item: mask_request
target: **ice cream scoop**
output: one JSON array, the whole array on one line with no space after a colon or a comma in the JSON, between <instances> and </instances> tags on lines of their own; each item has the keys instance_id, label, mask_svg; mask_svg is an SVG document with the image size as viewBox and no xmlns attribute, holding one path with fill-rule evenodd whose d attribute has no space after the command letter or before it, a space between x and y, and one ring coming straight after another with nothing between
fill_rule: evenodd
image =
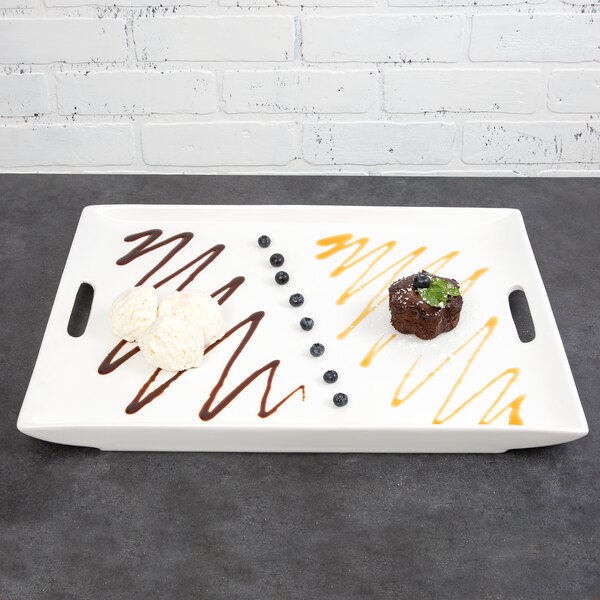
<instances>
[{"instance_id":1,"label":"ice cream scoop","mask_svg":"<svg viewBox=\"0 0 600 600\"><path fill-rule=\"evenodd\" d=\"M112 305L110 313L110 329L116 335L130 342L137 340L141 334L157 317L158 298L155 288L151 286L141 286L128 289L117 296Z\"/></svg>"},{"instance_id":2,"label":"ice cream scoop","mask_svg":"<svg viewBox=\"0 0 600 600\"><path fill-rule=\"evenodd\" d=\"M202 329L195 323L177 316L167 315L159 317L143 332L138 341L141 352L146 361L153 366L170 371L180 371L199 366L203 359L205 343Z\"/></svg>"},{"instance_id":3,"label":"ice cream scoop","mask_svg":"<svg viewBox=\"0 0 600 600\"><path fill-rule=\"evenodd\" d=\"M217 340L222 335L224 326L221 305L206 292L195 290L185 290L180 292L176 291L168 295L160 304L158 312L159 316L171 315L178 316L195 323L202 329L206 347Z\"/></svg>"}]
</instances>

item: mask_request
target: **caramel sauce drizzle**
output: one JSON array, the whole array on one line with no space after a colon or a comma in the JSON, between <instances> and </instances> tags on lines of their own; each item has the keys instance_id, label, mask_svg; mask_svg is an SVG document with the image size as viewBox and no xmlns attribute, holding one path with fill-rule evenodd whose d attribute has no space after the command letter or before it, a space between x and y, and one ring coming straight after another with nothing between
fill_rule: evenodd
<instances>
[{"instance_id":1,"label":"caramel sauce drizzle","mask_svg":"<svg viewBox=\"0 0 600 600\"><path fill-rule=\"evenodd\" d=\"M335 277L363 261L373 257L370 263L351 286L345 290L335 303L341 305L352 295L362 290L377 279L392 271L393 273L376 295L371 298L366 306L348 327L337 335L338 339L343 339L373 311L388 299L388 288L397 278L399 274L419 256L426 251L427 247L422 246L409 253L367 280L363 281L369 274L372 268L396 246L397 241L390 241L383 244L361 256L359 255L365 248L369 241L368 236L352 240L355 235L348 233L325 237L317 241L318 246L332 246L327 250L316 255L316 259L326 259L339 252L356 246L350 256L343 260L341 264L330 273L330 277ZM459 254L459 251L452 251L429 264L425 269L436 272L444 267ZM460 292L463 293L473 285L488 269L484 268L474 272L465 282L468 287Z\"/></svg>"},{"instance_id":2,"label":"caramel sauce drizzle","mask_svg":"<svg viewBox=\"0 0 600 600\"><path fill-rule=\"evenodd\" d=\"M508 376L508 380L497 397L487 410L478 424L488 424L494 421L506 410L510 410L509 419L509 425L523 425L519 412L520 407L525 395L521 395L500 410L497 414L490 418L490 414L495 409L518 376L521 371L517 368L507 369L494 378L478 391L472 395L445 417L441 416L453 397L456 391L462 383L466 374L471 367L476 357L490 337L497 325L499 319L494 316L489 319L485 325L447 357L409 392L404 397L399 396L406 382L422 356L420 354L404 376L395 392L391 405L399 406L411 397L430 380L447 364L469 344L484 332L483 337L469 358L465 367L456 381L447 397L437 412L433 420L432 424L442 424L455 416L473 401L496 383Z\"/></svg>"},{"instance_id":3,"label":"caramel sauce drizzle","mask_svg":"<svg viewBox=\"0 0 600 600\"><path fill-rule=\"evenodd\" d=\"M463 281L460 285L461 294L464 295L474 284L481 276L489 270L488 268L482 268L477 270L469 277Z\"/></svg>"},{"instance_id":4,"label":"caramel sauce drizzle","mask_svg":"<svg viewBox=\"0 0 600 600\"><path fill-rule=\"evenodd\" d=\"M493 405L482 418L479 424L490 424L503 414L506 410L510 410L508 421L508 425L524 425L523 421L520 415L520 408L522 403L526 396L525 394L522 394L498 412L494 417L487 419L488 413L492 411Z\"/></svg>"},{"instance_id":5,"label":"caramel sauce drizzle","mask_svg":"<svg viewBox=\"0 0 600 600\"><path fill-rule=\"evenodd\" d=\"M354 234L342 234L319 240L316 244L324 246L330 245L334 246L329 250L317 255L317 259L324 259L339 251L349 248L355 245L357 246L353 253L331 272L330 276L335 277L352 267L380 251L379 256L375 256L373 260L365 270L357 279L337 300L336 304L341 305L351 296L360 291L370 283L394 266L393 264L385 271L359 286L359 282L364 278L375 264L389 252L393 249L396 244L395 240L388 242L370 251L363 256L353 260L360 252L369 241L369 238L361 238L349 243Z\"/></svg>"},{"instance_id":6,"label":"caramel sauce drizzle","mask_svg":"<svg viewBox=\"0 0 600 600\"><path fill-rule=\"evenodd\" d=\"M371 271L396 245L396 241L389 241L361 255L369 241L369 237L354 238L354 234L344 233L323 238L317 241L318 246L331 246L329 249L316 255L317 259L326 259L343 250L352 249L352 254L330 273L330 277L335 277L364 261L369 261L366 267L355 281L339 297L335 304L341 305L351 296L386 274L393 271L392 275L351 324L338 335L338 339L343 339L374 310L388 299L387 290L403 269L409 265L427 249L420 247L396 261L388 267L373 276L369 275ZM492 317L481 329L443 361L404 397L400 397L400 393L420 359L420 355L404 376L393 397L392 406L398 406L407 400L432 378L460 351L485 330L485 335L469 359L468 363L434 418L433 424L441 424L452 418L476 398L498 382L509 377L497 398L490 406L481 419L479 424L489 424L496 420L506 411L510 411L508 420L511 425L523 425L519 410L525 395L521 395L498 411L494 416L490 416L519 375L519 368L508 369L492 380L447 416L441 417L457 389L461 384L473 361L497 325L497 317ZM363 367L368 367L374 358L397 334L393 334L382 343L385 335L381 336L370 349L359 364ZM436 273L443 268L458 255L460 251L452 251L426 266L424 270ZM461 291L463 295L490 269L482 268L477 270L460 284Z\"/></svg>"},{"instance_id":7,"label":"caramel sauce drizzle","mask_svg":"<svg viewBox=\"0 0 600 600\"><path fill-rule=\"evenodd\" d=\"M383 335L379 338L367 353L360 363L359 363L361 367L368 367L373 359L390 341L396 337L396 334L392 334L384 343L380 343L385 336Z\"/></svg>"},{"instance_id":8,"label":"caramel sauce drizzle","mask_svg":"<svg viewBox=\"0 0 600 600\"><path fill-rule=\"evenodd\" d=\"M340 306L352 295L360 291L373 282L383 276L392 272L378 293L370 300L362 311L346 329L337 335L338 339L343 339L372 312L388 298L387 290L393 281L397 278L398 274L426 250L426 247L421 247L406 255L369 279L363 282L371 269L395 247L396 241L387 242L362 256L354 259L368 243L369 238L360 238L351 242L353 234L341 234L317 240L317 245L333 247L317 255L316 259L325 259L338 252L356 245L354 252L335 269L331 272L330 276L334 277L372 256L376 255L371 262L351 286L345 290L336 303Z\"/></svg>"},{"instance_id":9,"label":"caramel sauce drizzle","mask_svg":"<svg viewBox=\"0 0 600 600\"><path fill-rule=\"evenodd\" d=\"M392 334L381 346L380 343L384 336L381 336L377 342L373 345L359 364L363 367L368 367L377 353L383 349L397 334ZM441 269L460 253L458 251L452 251L446 255L427 265L424 269L433 273L435 273ZM388 297L387 293L382 301L386 301Z\"/></svg>"},{"instance_id":10,"label":"caramel sauce drizzle","mask_svg":"<svg viewBox=\"0 0 600 600\"><path fill-rule=\"evenodd\" d=\"M199 415L202 420L207 421L215 417L247 387L264 372L269 372L260 405L258 416L264 418L270 416L291 397L300 391L305 401L305 386L301 385L268 410L267 401L274 377L280 361L274 359L250 375L212 409L212 404L225 382L231 368L256 330L265 313L261 311L254 313L227 331L223 337L204 350L205 355L243 326L250 323L250 328L230 358L218 381L201 410ZM176 244L159 263L143 276L136 286L142 285L184 247L193 237L193 233L188 232L180 233L158 243L152 244L163 234L161 229L154 229L127 236L124 241L137 241L143 237L147 238L127 254L116 261L118 265L125 265L145 254L176 241ZM161 369L157 368L140 389L133 400L126 408L126 414L134 414L161 394L186 371L179 371L149 393L148 388L156 381ZM181 291L224 250L225 245L217 244L154 285L158 288L199 262L198 266L176 290ZM98 371L101 375L111 373L140 351L137 345L121 357L115 359L120 350L128 343L122 339L108 354L99 366ZM211 294L221 306L245 281L245 277L237 276Z\"/></svg>"},{"instance_id":11,"label":"caramel sauce drizzle","mask_svg":"<svg viewBox=\"0 0 600 600\"><path fill-rule=\"evenodd\" d=\"M453 251L438 259L426 266L423 270L428 271L435 274L445 266L453 259L459 254L459 251Z\"/></svg>"}]
</instances>

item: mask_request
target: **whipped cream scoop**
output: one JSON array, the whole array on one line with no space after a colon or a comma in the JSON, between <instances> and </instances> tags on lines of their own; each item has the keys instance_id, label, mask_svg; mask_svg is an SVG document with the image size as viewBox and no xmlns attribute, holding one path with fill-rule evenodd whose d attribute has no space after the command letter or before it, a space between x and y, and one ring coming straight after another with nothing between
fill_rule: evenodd
<instances>
[{"instance_id":1,"label":"whipped cream scoop","mask_svg":"<svg viewBox=\"0 0 600 600\"><path fill-rule=\"evenodd\" d=\"M169 371L180 371L199 366L203 359L205 344L204 336L201 328L195 323L178 316L164 315L157 318L141 335L138 342L143 357L150 365Z\"/></svg>"},{"instance_id":2,"label":"whipped cream scoop","mask_svg":"<svg viewBox=\"0 0 600 600\"><path fill-rule=\"evenodd\" d=\"M150 326L157 317L158 297L155 288L151 286L141 286L128 289L119 294L113 302L110 312L110 329L116 335L130 342L136 341L145 329Z\"/></svg>"},{"instance_id":3,"label":"whipped cream scoop","mask_svg":"<svg viewBox=\"0 0 600 600\"><path fill-rule=\"evenodd\" d=\"M208 346L221 337L224 327L221 305L206 292L195 290L186 290L172 292L161 302L158 311L159 317L171 315L180 317L195 323L202 329L205 345Z\"/></svg>"}]
</instances>

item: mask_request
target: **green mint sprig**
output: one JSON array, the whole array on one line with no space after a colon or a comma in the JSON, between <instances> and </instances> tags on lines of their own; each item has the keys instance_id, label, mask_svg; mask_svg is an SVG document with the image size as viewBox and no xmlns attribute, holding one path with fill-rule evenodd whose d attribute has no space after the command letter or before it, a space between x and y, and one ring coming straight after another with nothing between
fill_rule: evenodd
<instances>
[{"instance_id":1,"label":"green mint sprig","mask_svg":"<svg viewBox=\"0 0 600 600\"><path fill-rule=\"evenodd\" d=\"M460 296L460 292L458 288L452 284L440 278L433 277L428 288L418 288L418 292L421 298L428 304L433 307L440 308L444 308L446 305L448 296Z\"/></svg>"}]
</instances>

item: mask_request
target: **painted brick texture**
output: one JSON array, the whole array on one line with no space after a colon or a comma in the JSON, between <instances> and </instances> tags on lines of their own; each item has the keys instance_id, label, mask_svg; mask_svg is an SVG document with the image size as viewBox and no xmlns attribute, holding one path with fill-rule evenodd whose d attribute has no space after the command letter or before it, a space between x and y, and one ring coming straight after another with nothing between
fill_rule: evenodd
<instances>
[{"instance_id":1,"label":"painted brick texture","mask_svg":"<svg viewBox=\"0 0 600 600\"><path fill-rule=\"evenodd\" d=\"M51 108L49 91L46 77L42 74L15 74L11 75L0 75L0 116L32 116L50 112Z\"/></svg>"},{"instance_id":2,"label":"painted brick texture","mask_svg":"<svg viewBox=\"0 0 600 600\"><path fill-rule=\"evenodd\" d=\"M309 163L317 165L348 164L374 165L379 164L420 164L439 165L448 163L451 159L454 136L454 126L446 123L410 123L404 124L372 122L335 123L305 126L303 144L303 153Z\"/></svg>"},{"instance_id":3,"label":"painted brick texture","mask_svg":"<svg viewBox=\"0 0 600 600\"><path fill-rule=\"evenodd\" d=\"M312 62L433 62L457 62L460 56L463 19L454 15L418 16L380 16L365 15L341 17L307 17L302 20L303 44L302 49L305 60Z\"/></svg>"},{"instance_id":4,"label":"painted brick texture","mask_svg":"<svg viewBox=\"0 0 600 600\"><path fill-rule=\"evenodd\" d=\"M236 166L258 166L287 165L295 156L297 143L294 125L289 123L223 122L207 123L151 124L145 126L142 131L142 143L145 160L151 165L174 166L217 166L221 165Z\"/></svg>"},{"instance_id":5,"label":"painted brick texture","mask_svg":"<svg viewBox=\"0 0 600 600\"><path fill-rule=\"evenodd\" d=\"M0 0L0 9L21 9L34 7L36 3L35 0Z\"/></svg>"},{"instance_id":6,"label":"painted brick texture","mask_svg":"<svg viewBox=\"0 0 600 600\"><path fill-rule=\"evenodd\" d=\"M600 69L592 69L588 70L556 70L550 76L548 96L548 104L550 109L555 112L590 113L598 112L600 105Z\"/></svg>"},{"instance_id":7,"label":"painted brick texture","mask_svg":"<svg viewBox=\"0 0 600 600\"><path fill-rule=\"evenodd\" d=\"M290 17L269 16L261 17L225 17L159 18L141 19L136 23L134 31L137 57L141 60L158 61L168 60L177 61L287 61L293 59L294 45L294 20Z\"/></svg>"},{"instance_id":8,"label":"painted brick texture","mask_svg":"<svg viewBox=\"0 0 600 600\"><path fill-rule=\"evenodd\" d=\"M67 115L75 113L85 115L156 114L173 114L178 113L201 114L213 113L216 109L217 99L214 73L198 71L192 72L120 71L83 74L63 73L57 75L57 89L58 109L60 114Z\"/></svg>"},{"instance_id":9,"label":"painted brick texture","mask_svg":"<svg viewBox=\"0 0 600 600\"><path fill-rule=\"evenodd\" d=\"M578 162L585 163L600 163L600 126L584 122L476 122L465 124L463 158L467 164L509 164L514 163L545 164Z\"/></svg>"},{"instance_id":10,"label":"painted brick texture","mask_svg":"<svg viewBox=\"0 0 600 600\"><path fill-rule=\"evenodd\" d=\"M470 50L470 58L474 61L540 61L575 62L600 60L600 19L583 14L570 15L560 14L539 14L535 15L478 15L473 17Z\"/></svg>"},{"instance_id":11,"label":"painted brick texture","mask_svg":"<svg viewBox=\"0 0 600 600\"><path fill-rule=\"evenodd\" d=\"M79 125L25 125L7 126L0 128L0 165L4 167L41 166L113 166L130 164L133 158L133 129L131 125L123 124Z\"/></svg>"},{"instance_id":12,"label":"painted brick texture","mask_svg":"<svg viewBox=\"0 0 600 600\"><path fill-rule=\"evenodd\" d=\"M453 112L462 113L478 112L533 113L539 108L545 95L543 78L540 70L530 69L517 70L493 69L474 69L418 70L402 69L386 72L384 90L386 111L394 113Z\"/></svg>"},{"instance_id":13,"label":"painted brick texture","mask_svg":"<svg viewBox=\"0 0 600 600\"><path fill-rule=\"evenodd\" d=\"M275 113L280 112L303 113L363 113L375 104L377 88L377 71L321 71L304 69L285 71L248 71L226 72L223 79L223 95L226 111L231 113L242 112Z\"/></svg>"},{"instance_id":14,"label":"painted brick texture","mask_svg":"<svg viewBox=\"0 0 600 600\"><path fill-rule=\"evenodd\" d=\"M0 63L24 63L45 64L55 62L77 63L100 62L123 62L126 56L125 20L74 19L72 18L34 19L0 19Z\"/></svg>"},{"instance_id":15,"label":"painted brick texture","mask_svg":"<svg viewBox=\"0 0 600 600\"><path fill-rule=\"evenodd\" d=\"M168 0L154 5L146 0L0 0L0 171L53 172L320 173L522 176L600 175L600 12L587 0L184 0Z\"/></svg>"}]
</instances>

